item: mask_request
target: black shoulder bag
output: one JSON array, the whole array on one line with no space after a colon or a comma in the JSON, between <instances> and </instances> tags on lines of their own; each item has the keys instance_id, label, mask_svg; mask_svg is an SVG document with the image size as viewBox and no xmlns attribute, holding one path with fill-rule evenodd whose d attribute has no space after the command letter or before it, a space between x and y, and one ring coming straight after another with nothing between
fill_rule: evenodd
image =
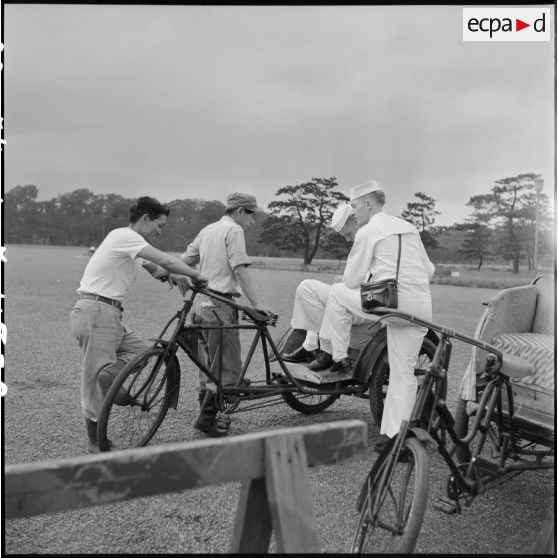
<instances>
[{"instance_id":1,"label":"black shoulder bag","mask_svg":"<svg viewBox=\"0 0 558 558\"><path fill-rule=\"evenodd\" d=\"M397 263L396 278L377 282L368 282L362 283L360 287L361 301L362 310L366 313L374 313L375 308L382 307L397 309L398 305L398 277L400 264L401 248L401 234L398 234L399 240L399 245Z\"/></svg>"}]
</instances>

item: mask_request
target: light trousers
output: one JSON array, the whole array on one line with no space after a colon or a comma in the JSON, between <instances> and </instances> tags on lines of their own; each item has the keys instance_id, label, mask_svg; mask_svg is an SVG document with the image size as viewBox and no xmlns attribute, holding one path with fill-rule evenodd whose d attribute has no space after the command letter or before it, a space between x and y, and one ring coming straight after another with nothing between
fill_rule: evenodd
<instances>
[{"instance_id":1,"label":"light trousers","mask_svg":"<svg viewBox=\"0 0 558 558\"><path fill-rule=\"evenodd\" d=\"M387 318L383 320L387 327L388 358L390 369L390 379L385 401L380 433L392 437L398 432L402 421L409 419L416 396L417 381L414 372L423 339L428 329L398 318ZM376 321L378 317L362 312L359 288L350 289L343 283L337 283L331 287L319 335L322 348L330 344L332 357L336 362L347 356L350 339L350 332L352 324ZM430 298L420 297L400 291L398 309L427 320L431 320L432 310Z\"/></svg>"},{"instance_id":2,"label":"light trousers","mask_svg":"<svg viewBox=\"0 0 558 558\"><path fill-rule=\"evenodd\" d=\"M83 355L81 382L81 406L82 412L87 419L97 421L104 398L104 394L98 382L98 375L103 370L108 370L114 378L134 356L146 348L147 344L125 325L121 320L122 313L117 308L102 302L88 299L78 299L70 313L70 321L71 329L78 342Z\"/></svg>"},{"instance_id":3,"label":"light trousers","mask_svg":"<svg viewBox=\"0 0 558 558\"><path fill-rule=\"evenodd\" d=\"M220 361L222 364L222 385L234 385L242 373L241 343L238 329L221 330L217 329L202 330L198 338L200 350L199 354L213 375L218 378ZM230 325L239 324L238 311L230 305L219 300L202 295L196 295L193 308L194 312L193 323L208 325ZM199 374L199 390L208 389L216 393L217 387L200 369ZM222 344L220 333L222 332Z\"/></svg>"}]
</instances>

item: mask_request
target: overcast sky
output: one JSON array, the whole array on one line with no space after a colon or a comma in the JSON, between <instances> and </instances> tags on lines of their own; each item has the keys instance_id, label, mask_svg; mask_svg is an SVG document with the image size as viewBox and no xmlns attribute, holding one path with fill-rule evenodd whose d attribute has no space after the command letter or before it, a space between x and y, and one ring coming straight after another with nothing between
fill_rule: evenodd
<instances>
[{"instance_id":1,"label":"overcast sky","mask_svg":"<svg viewBox=\"0 0 558 558\"><path fill-rule=\"evenodd\" d=\"M434 198L441 213L436 224L452 224L471 213L466 203L472 195L489 193L495 180L525 172L543 173L546 194L554 193L554 37L548 42L463 42L461 6L186 6L16 5L4 5L4 67L5 191L17 185L36 184L41 201L83 187L97 194L116 193L126 196L153 195L165 202L185 198L224 199L230 191L252 192L265 207L279 187L304 183L314 177L336 177L342 191L374 178L385 187L388 211L398 215L420 190Z\"/></svg>"}]
</instances>

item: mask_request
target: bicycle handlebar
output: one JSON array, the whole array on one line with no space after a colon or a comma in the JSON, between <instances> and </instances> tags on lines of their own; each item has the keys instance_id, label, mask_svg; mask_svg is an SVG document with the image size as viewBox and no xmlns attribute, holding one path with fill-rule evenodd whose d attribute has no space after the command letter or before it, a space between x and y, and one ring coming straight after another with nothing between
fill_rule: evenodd
<instances>
[{"instance_id":1,"label":"bicycle handlebar","mask_svg":"<svg viewBox=\"0 0 558 558\"><path fill-rule=\"evenodd\" d=\"M276 325L278 314L270 312L267 314L261 312L252 307L238 304L233 300L207 287L203 287L193 283L190 288L194 294L202 294L211 298L214 298L227 304L244 313L247 318L259 322L266 322L272 325Z\"/></svg>"},{"instance_id":2,"label":"bicycle handlebar","mask_svg":"<svg viewBox=\"0 0 558 558\"><path fill-rule=\"evenodd\" d=\"M493 353L499 358L502 363L503 354L500 349L490 344L458 332L454 330L427 320L399 310L385 307L376 307L371 315L379 315L378 322L389 317L397 317L429 328L439 332L443 335L453 337L469 344L474 345L480 348Z\"/></svg>"}]
</instances>

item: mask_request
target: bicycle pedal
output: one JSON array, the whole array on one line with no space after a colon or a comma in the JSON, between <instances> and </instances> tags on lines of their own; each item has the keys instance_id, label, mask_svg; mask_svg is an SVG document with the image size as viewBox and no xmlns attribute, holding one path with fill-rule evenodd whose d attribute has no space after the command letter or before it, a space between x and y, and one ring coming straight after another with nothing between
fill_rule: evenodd
<instances>
[{"instance_id":1,"label":"bicycle pedal","mask_svg":"<svg viewBox=\"0 0 558 558\"><path fill-rule=\"evenodd\" d=\"M441 511L446 514L449 515L457 514L458 512L457 508L454 502L449 501L442 498L437 498L434 504L434 508L439 511Z\"/></svg>"}]
</instances>

